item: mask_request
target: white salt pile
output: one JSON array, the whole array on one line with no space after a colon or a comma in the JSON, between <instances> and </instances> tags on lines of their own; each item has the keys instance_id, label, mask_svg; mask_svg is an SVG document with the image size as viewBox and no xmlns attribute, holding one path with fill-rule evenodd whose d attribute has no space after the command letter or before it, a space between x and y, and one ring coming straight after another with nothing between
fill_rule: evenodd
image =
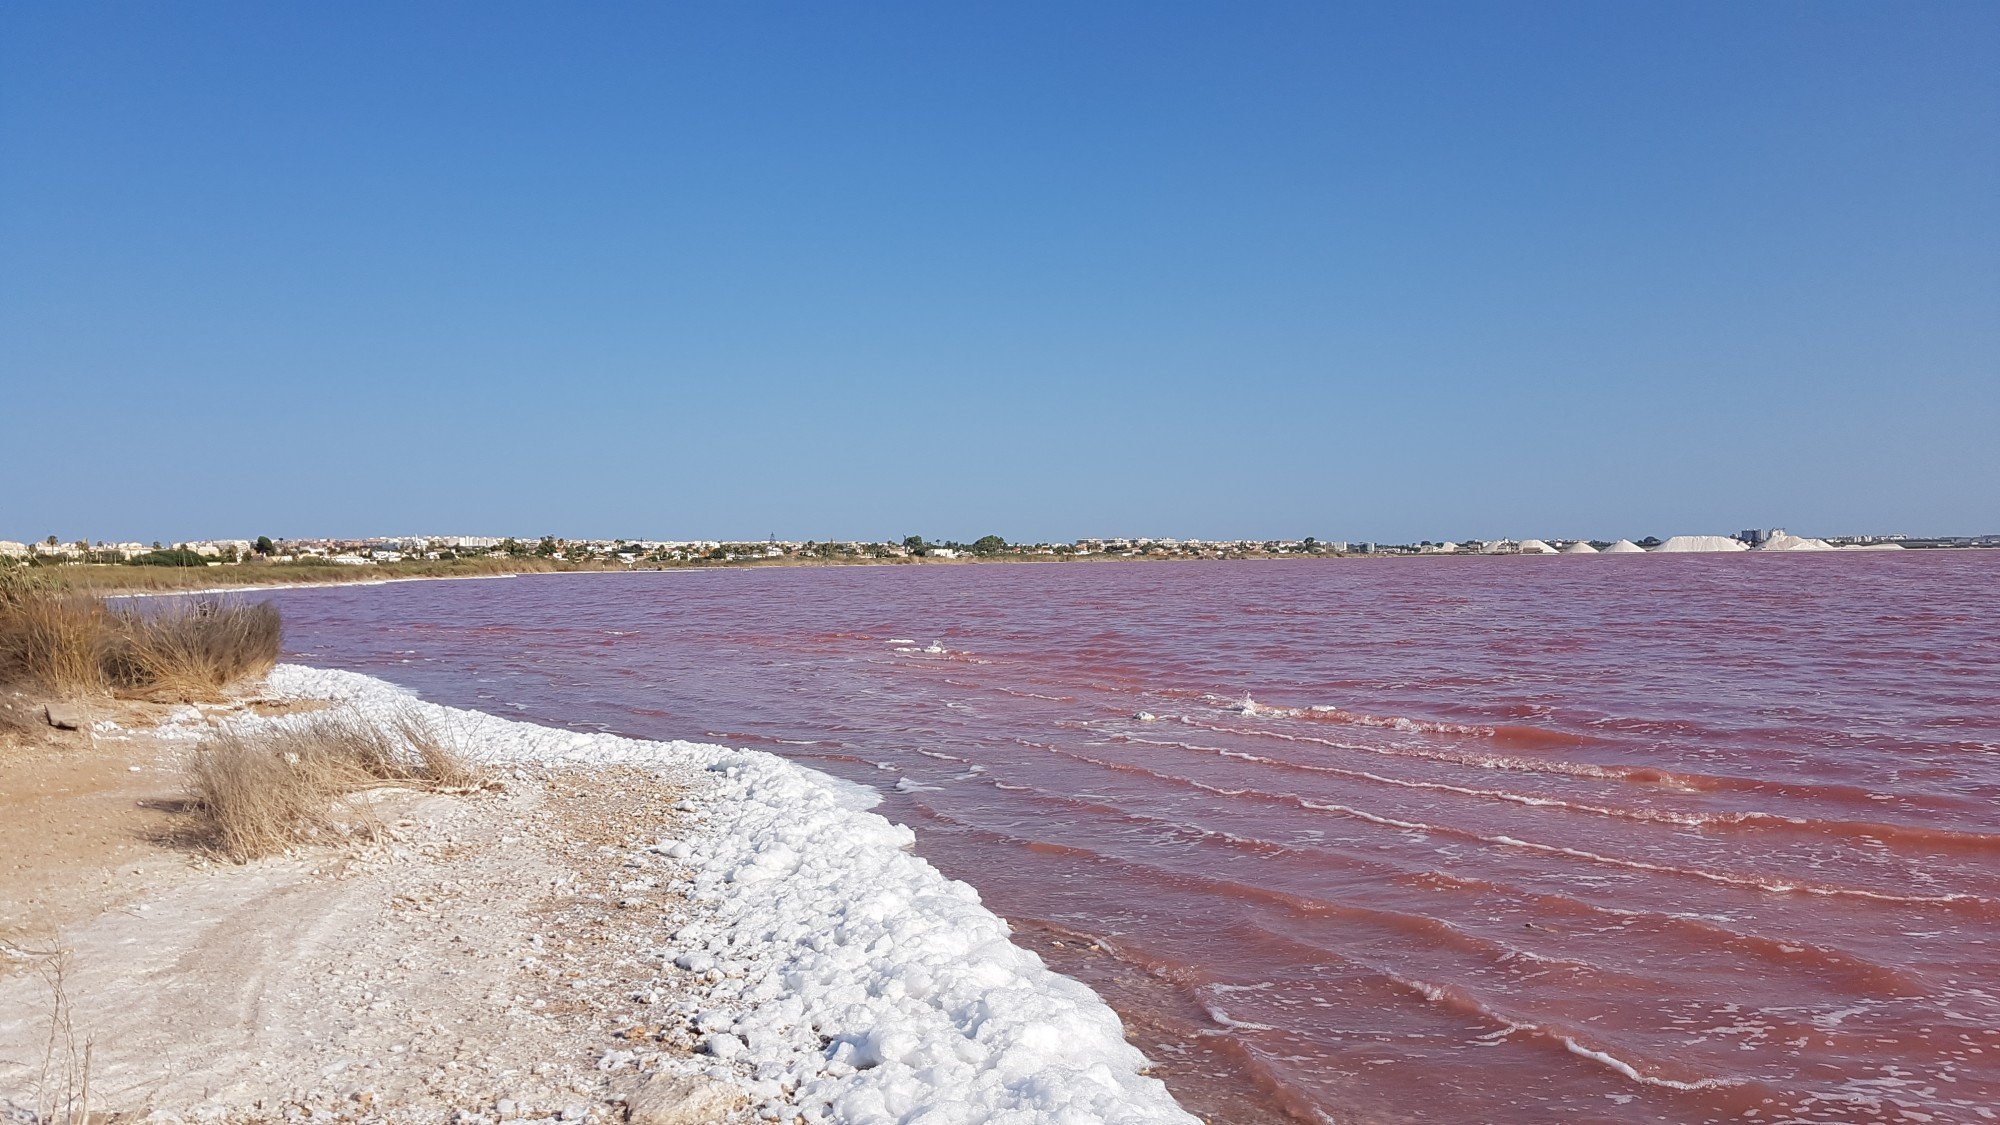
<instances>
[{"instance_id":1,"label":"white salt pile","mask_svg":"<svg viewBox=\"0 0 2000 1125\"><path fill-rule=\"evenodd\" d=\"M1516 553L1540 555L1545 554L1552 555L1558 553L1555 549L1545 542L1538 539L1530 539L1519 542Z\"/></svg>"},{"instance_id":2,"label":"white salt pile","mask_svg":"<svg viewBox=\"0 0 2000 1125\"><path fill-rule=\"evenodd\" d=\"M1707 553L1740 552L1748 549L1743 543L1730 537L1717 535L1684 535L1672 537L1654 549L1652 553Z\"/></svg>"},{"instance_id":3,"label":"white salt pile","mask_svg":"<svg viewBox=\"0 0 2000 1125\"><path fill-rule=\"evenodd\" d=\"M1755 549L1762 551L1824 551L1836 549L1819 539L1798 536L1787 533L1779 533L1758 545Z\"/></svg>"},{"instance_id":4,"label":"white salt pile","mask_svg":"<svg viewBox=\"0 0 2000 1125\"><path fill-rule=\"evenodd\" d=\"M1609 546L1601 553L1610 554L1642 554L1646 551L1628 539L1620 539Z\"/></svg>"},{"instance_id":5,"label":"white salt pile","mask_svg":"<svg viewBox=\"0 0 2000 1125\"><path fill-rule=\"evenodd\" d=\"M686 896L706 913L661 939L658 954L711 981L708 1009L697 1015L711 1074L744 1085L766 1119L809 1121L1026 1121L1197 1125L1157 1079L1143 1075L1148 1060L1125 1039L1120 1019L1088 986L1048 970L1036 955L1011 943L1007 922L983 907L973 887L947 878L911 851L914 833L869 811L874 793L760 751L561 730L423 702L400 687L355 673L280 664L269 677L269 691L280 698L334 699L338 708L387 723L411 714L453 734L490 762L673 764L705 770L712 783L682 804L699 821L687 836L653 846L690 867ZM207 733L198 711L192 721L170 719L163 736L193 738ZM284 724L280 718L239 720L246 725ZM607 847L607 867L622 860Z\"/></svg>"},{"instance_id":6,"label":"white salt pile","mask_svg":"<svg viewBox=\"0 0 2000 1125\"><path fill-rule=\"evenodd\" d=\"M1600 553L1590 543L1583 541L1576 541L1562 548L1561 553L1570 555L1585 554L1595 554Z\"/></svg>"}]
</instances>

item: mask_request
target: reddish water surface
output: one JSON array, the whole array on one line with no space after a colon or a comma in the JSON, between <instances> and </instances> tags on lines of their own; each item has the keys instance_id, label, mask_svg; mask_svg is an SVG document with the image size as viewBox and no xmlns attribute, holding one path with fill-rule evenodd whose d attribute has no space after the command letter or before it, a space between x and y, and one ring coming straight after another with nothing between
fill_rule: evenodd
<instances>
[{"instance_id":1,"label":"reddish water surface","mask_svg":"<svg viewBox=\"0 0 2000 1125\"><path fill-rule=\"evenodd\" d=\"M1089 981L1118 1007L1184 1103L1227 1121L1992 1120L2000 1076L2000 552L1896 555L1542 558L728 570L411 584L277 594L302 658L388 677L437 700L574 728L756 745L883 791L882 812L917 829L921 854L974 886L1060 969Z\"/></svg>"}]
</instances>

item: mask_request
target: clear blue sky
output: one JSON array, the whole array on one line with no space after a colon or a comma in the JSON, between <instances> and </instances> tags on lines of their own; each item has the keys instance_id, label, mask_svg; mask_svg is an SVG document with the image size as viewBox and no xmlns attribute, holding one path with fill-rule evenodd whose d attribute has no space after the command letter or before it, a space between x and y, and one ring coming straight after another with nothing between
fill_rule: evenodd
<instances>
[{"instance_id":1,"label":"clear blue sky","mask_svg":"<svg viewBox=\"0 0 2000 1125\"><path fill-rule=\"evenodd\" d=\"M1803 531L2000 531L2000 12L1994 3L943 4L7 3L0 22L0 537L125 538L431 532L657 536L1295 535L1386 540L1483 535L1661 535L1778 523Z\"/></svg>"}]
</instances>

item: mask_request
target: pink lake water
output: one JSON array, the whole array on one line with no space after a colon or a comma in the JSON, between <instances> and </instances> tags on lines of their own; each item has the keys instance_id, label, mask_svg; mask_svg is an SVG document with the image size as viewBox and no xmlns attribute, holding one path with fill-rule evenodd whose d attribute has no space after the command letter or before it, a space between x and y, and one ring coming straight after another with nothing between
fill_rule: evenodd
<instances>
[{"instance_id":1,"label":"pink lake water","mask_svg":"<svg viewBox=\"0 0 2000 1125\"><path fill-rule=\"evenodd\" d=\"M277 592L298 658L386 677L433 700L557 726L760 747L883 792L882 814L915 828L923 856L975 887L1031 947L1111 1000L1184 1105L1221 1121L1987 1121L2000 1092L2000 551L1798 556L1666 556L748 569L552 576Z\"/></svg>"}]
</instances>

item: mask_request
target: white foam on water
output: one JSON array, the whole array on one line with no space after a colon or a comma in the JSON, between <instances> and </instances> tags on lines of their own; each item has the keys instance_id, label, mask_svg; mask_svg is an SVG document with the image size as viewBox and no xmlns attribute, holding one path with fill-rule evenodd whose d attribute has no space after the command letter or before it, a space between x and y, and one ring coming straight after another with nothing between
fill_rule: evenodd
<instances>
[{"instance_id":1,"label":"white foam on water","mask_svg":"<svg viewBox=\"0 0 2000 1125\"><path fill-rule=\"evenodd\" d=\"M1688 1082L1645 1075L1623 1060L1604 1052L1587 1048L1568 1036L1560 1036L1561 1041L1570 1052L1578 1056L1600 1063L1631 1080L1645 1084L1678 1090L1689 1091L1736 1084L1733 1080L1709 1078Z\"/></svg>"}]
</instances>

